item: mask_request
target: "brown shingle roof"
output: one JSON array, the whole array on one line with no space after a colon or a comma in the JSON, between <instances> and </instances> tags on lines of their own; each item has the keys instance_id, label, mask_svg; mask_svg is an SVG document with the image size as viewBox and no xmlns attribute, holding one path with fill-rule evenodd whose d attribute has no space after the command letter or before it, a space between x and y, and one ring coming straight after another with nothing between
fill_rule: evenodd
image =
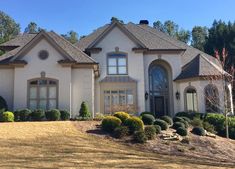
<instances>
[{"instance_id":1,"label":"brown shingle roof","mask_svg":"<svg viewBox=\"0 0 235 169\"><path fill-rule=\"evenodd\" d=\"M44 32L46 36L47 36L52 39L52 41L66 53L74 60L79 63L96 63L95 61L77 47L72 44L62 37L54 32ZM7 59L8 61L11 56L11 58L16 55L28 44L37 36L40 36L39 33L37 34L25 34L17 36L16 38L9 41L0 45L0 46L4 47L5 46L16 46L16 48L8 52L7 52L1 56L0 57L0 63L6 63Z\"/></svg>"}]
</instances>

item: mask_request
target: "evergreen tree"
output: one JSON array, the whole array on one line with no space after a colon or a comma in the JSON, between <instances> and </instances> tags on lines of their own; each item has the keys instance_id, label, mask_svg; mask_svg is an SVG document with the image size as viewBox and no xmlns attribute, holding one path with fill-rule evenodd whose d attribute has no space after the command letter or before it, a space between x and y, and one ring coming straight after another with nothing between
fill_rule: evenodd
<instances>
[{"instance_id":1,"label":"evergreen tree","mask_svg":"<svg viewBox=\"0 0 235 169\"><path fill-rule=\"evenodd\" d=\"M26 28L25 29L24 33L38 33L39 32L41 28L38 28L37 24L34 22L30 22Z\"/></svg>"},{"instance_id":2,"label":"evergreen tree","mask_svg":"<svg viewBox=\"0 0 235 169\"><path fill-rule=\"evenodd\" d=\"M62 36L67 40L73 44L76 44L74 43L78 42L78 34L74 31L70 30L72 31L70 31L66 34L62 34L61 36Z\"/></svg>"},{"instance_id":3,"label":"evergreen tree","mask_svg":"<svg viewBox=\"0 0 235 169\"><path fill-rule=\"evenodd\" d=\"M87 118L91 117L91 113L89 111L87 103L83 102L82 101L81 107L79 112L79 116L83 118Z\"/></svg>"},{"instance_id":4,"label":"evergreen tree","mask_svg":"<svg viewBox=\"0 0 235 169\"><path fill-rule=\"evenodd\" d=\"M194 26L192 30L192 38L191 45L196 48L202 51L204 51L204 47L206 42L206 39L208 35L208 29L205 27L198 26Z\"/></svg>"}]
</instances>

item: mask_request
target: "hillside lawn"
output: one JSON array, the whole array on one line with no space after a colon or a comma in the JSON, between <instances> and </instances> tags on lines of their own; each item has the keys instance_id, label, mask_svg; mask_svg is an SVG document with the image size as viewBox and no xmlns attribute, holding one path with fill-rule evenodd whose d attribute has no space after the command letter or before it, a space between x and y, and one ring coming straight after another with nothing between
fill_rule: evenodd
<instances>
[{"instance_id":1,"label":"hillside lawn","mask_svg":"<svg viewBox=\"0 0 235 169\"><path fill-rule=\"evenodd\" d=\"M99 122L89 121L77 122L68 121L64 122L30 122L0 123L0 168L108 168L157 168L182 168L186 169L209 168L231 168L235 164L228 163L214 162L210 160L204 160L184 157L180 156L164 155L152 152L145 149L141 146L132 146L116 141L105 136L100 136L96 134L92 134L86 131L92 131Z\"/></svg>"}]
</instances>

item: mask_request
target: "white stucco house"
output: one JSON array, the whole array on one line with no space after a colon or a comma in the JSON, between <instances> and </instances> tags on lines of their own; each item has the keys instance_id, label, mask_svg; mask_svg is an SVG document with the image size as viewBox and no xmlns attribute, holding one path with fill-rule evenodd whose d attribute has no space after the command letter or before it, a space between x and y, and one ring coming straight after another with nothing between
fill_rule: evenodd
<instances>
[{"instance_id":1,"label":"white stucco house","mask_svg":"<svg viewBox=\"0 0 235 169\"><path fill-rule=\"evenodd\" d=\"M6 101L10 110L14 110L22 108L29 108L34 109L38 108L47 109L57 108L70 110L72 118L77 115L82 101L86 101L93 115L98 112L103 113L109 113L118 109L122 109L139 112L148 111L154 112L157 116L166 115L173 115L180 111L197 111L202 113L210 111L220 112L220 107L224 102L223 81L219 79L212 81L211 77L224 73L216 59L184 43L170 37L149 26L147 21L142 20L139 24L130 23L126 24L122 24L117 21L104 25L85 37L79 40L77 44L73 45L57 34L53 32L48 32L42 31L36 34L23 34L18 36L14 39L0 45L0 49L4 50L5 54L0 57L0 94ZM233 110L231 88L231 84L226 81L226 90L229 106L231 111ZM213 105L209 99L212 94L215 99L212 101L218 105Z\"/></svg>"}]
</instances>

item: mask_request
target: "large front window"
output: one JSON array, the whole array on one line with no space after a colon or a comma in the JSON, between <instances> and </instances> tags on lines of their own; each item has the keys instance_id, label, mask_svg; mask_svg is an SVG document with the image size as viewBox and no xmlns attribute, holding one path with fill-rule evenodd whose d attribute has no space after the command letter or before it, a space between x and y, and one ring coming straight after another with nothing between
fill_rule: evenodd
<instances>
[{"instance_id":1,"label":"large front window","mask_svg":"<svg viewBox=\"0 0 235 169\"><path fill-rule=\"evenodd\" d=\"M108 62L107 60L108 67L107 65L108 69L108 71L107 69L109 75L123 75L127 74L127 59L126 54L109 54L108 57Z\"/></svg>"},{"instance_id":2,"label":"large front window","mask_svg":"<svg viewBox=\"0 0 235 169\"><path fill-rule=\"evenodd\" d=\"M123 111L122 109L131 109L134 105L134 98L133 91L131 90L105 90L104 93L104 110L106 114L111 113L113 112L122 110Z\"/></svg>"},{"instance_id":3,"label":"large front window","mask_svg":"<svg viewBox=\"0 0 235 169\"><path fill-rule=\"evenodd\" d=\"M28 107L31 109L43 109L45 110L50 109L57 108L58 96L58 84L57 80L50 79L44 78L40 78L42 79L34 79L29 81L28 86Z\"/></svg>"}]
</instances>

